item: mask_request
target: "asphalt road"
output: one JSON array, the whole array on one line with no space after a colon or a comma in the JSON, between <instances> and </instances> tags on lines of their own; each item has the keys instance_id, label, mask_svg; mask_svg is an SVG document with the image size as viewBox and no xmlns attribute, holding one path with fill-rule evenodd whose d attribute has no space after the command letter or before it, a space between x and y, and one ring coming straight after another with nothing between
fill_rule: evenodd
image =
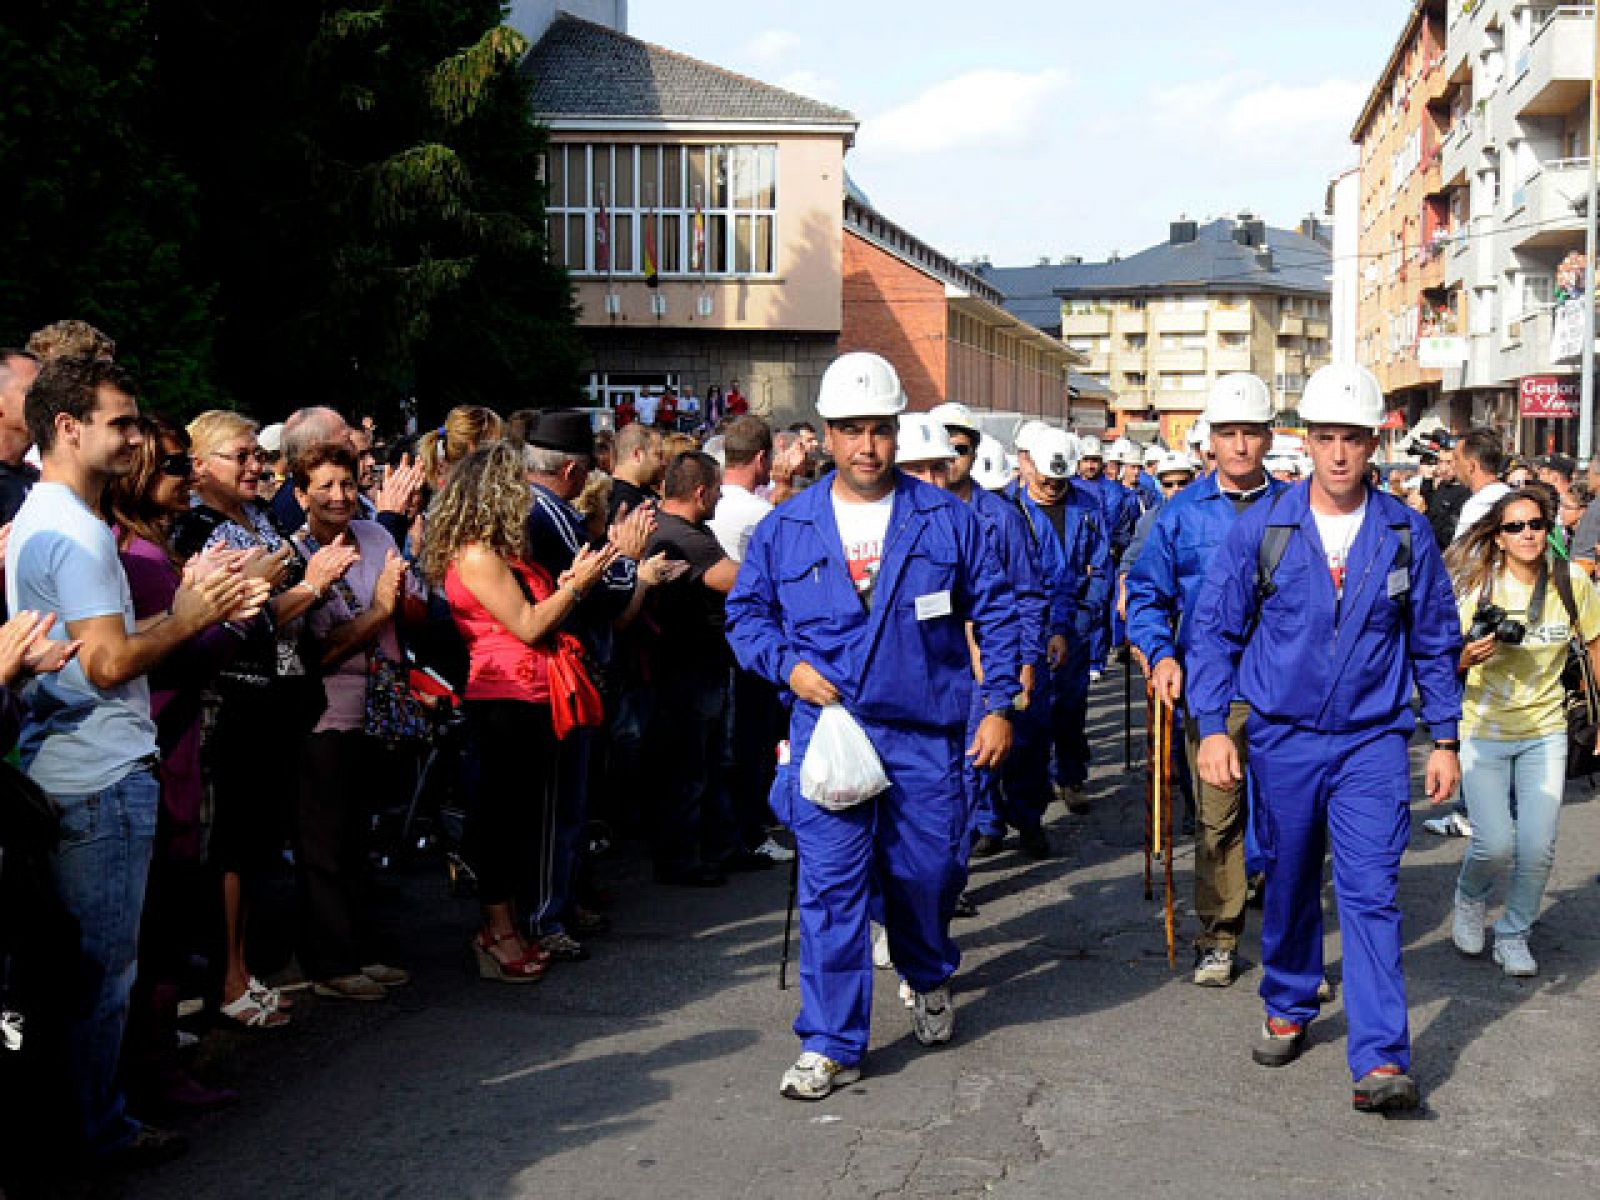
<instances>
[{"instance_id":1,"label":"asphalt road","mask_svg":"<svg viewBox=\"0 0 1600 1200\"><path fill-rule=\"evenodd\" d=\"M619 894L613 934L594 943L595 956L532 987L501 987L468 974L472 903L450 898L432 870L406 876L386 912L398 961L415 970L415 982L378 1006L304 997L293 1029L251 1037L214 1033L202 1048L202 1068L244 1093L236 1109L184 1123L195 1145L182 1161L96 1186L95 1194L135 1197L596 1197L709 1198L927 1196L1594 1196L1600 1156L1600 1059L1594 1037L1600 951L1600 806L1580 787L1568 798L1556 867L1533 945L1543 973L1523 982L1456 954L1448 939L1449 898L1463 842L1423 833L1421 803L1402 877L1415 1066L1426 1108L1404 1119L1360 1115L1350 1108L1340 1002L1327 1008L1304 1058L1283 1071L1255 1067L1247 1051L1260 1017L1255 962L1231 990L1201 990L1185 981L1193 917L1183 917L1178 972L1167 968L1159 904L1141 899L1141 776L1123 770L1120 676L1114 671L1096 689L1093 723L1099 749L1089 818L1050 814L1059 857L1035 864L1008 852L979 866L971 887L982 914L958 925L966 960L957 980L957 1040L933 1052L916 1046L890 974L880 971L872 1047L863 1081L814 1106L781 1099L775 1085L798 1049L790 1030L798 994L775 986L787 875L770 871L706 893L655 887L636 858L611 863ZM1181 914L1192 894L1190 846L1181 843L1176 865ZM1328 963L1338 978L1338 934L1330 916ZM1254 915L1243 955L1257 954Z\"/></svg>"}]
</instances>

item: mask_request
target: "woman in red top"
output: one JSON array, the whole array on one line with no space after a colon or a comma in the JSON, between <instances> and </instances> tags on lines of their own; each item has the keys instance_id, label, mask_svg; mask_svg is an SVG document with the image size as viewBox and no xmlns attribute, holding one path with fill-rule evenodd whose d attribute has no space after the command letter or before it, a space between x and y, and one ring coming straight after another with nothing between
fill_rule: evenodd
<instances>
[{"instance_id":1,"label":"woman in red top","mask_svg":"<svg viewBox=\"0 0 1600 1200\"><path fill-rule=\"evenodd\" d=\"M617 555L614 547L580 550L571 568L554 581L543 569L523 560L525 522L531 501L522 454L508 442L496 441L466 456L448 477L430 508L422 567L429 580L441 581L455 622L468 646L470 666L465 698L480 760L480 777L466 832L465 851L477 875L484 922L473 943L482 977L505 982L531 982L542 976L548 956L522 939L514 914L515 895L538 890L540 830L554 809L556 741L551 722L543 642L559 628Z\"/></svg>"}]
</instances>

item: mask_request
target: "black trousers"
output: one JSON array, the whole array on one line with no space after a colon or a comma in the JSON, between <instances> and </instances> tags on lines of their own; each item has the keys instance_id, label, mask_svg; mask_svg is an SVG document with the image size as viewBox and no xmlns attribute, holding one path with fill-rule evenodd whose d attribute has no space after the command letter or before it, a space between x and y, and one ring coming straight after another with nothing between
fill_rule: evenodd
<instances>
[{"instance_id":1,"label":"black trousers","mask_svg":"<svg viewBox=\"0 0 1600 1200\"><path fill-rule=\"evenodd\" d=\"M551 725L548 706L513 700L472 700L465 704L480 765L478 783L469 802L463 850L477 877L480 902L485 905L510 904L520 895L536 898L544 894L551 871L555 842L553 824L558 744Z\"/></svg>"},{"instance_id":2,"label":"black trousers","mask_svg":"<svg viewBox=\"0 0 1600 1200\"><path fill-rule=\"evenodd\" d=\"M729 779L732 688L728 672L671 672L658 682L656 707L649 740L651 761L659 768L659 786L649 803L655 860L658 871L681 871L701 865L723 866L738 850L738 831L729 790Z\"/></svg>"},{"instance_id":3,"label":"black trousers","mask_svg":"<svg viewBox=\"0 0 1600 1200\"><path fill-rule=\"evenodd\" d=\"M386 794L383 747L361 731L327 731L309 735L303 751L296 820L296 870L301 920L300 953L303 968L312 979L327 979L358 972L363 962L373 962L363 897L372 819L373 797Z\"/></svg>"}]
</instances>

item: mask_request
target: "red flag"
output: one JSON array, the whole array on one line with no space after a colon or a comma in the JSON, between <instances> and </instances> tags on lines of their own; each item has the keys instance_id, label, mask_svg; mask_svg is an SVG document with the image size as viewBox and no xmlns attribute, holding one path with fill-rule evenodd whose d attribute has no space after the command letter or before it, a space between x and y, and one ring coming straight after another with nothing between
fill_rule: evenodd
<instances>
[{"instance_id":1,"label":"red flag","mask_svg":"<svg viewBox=\"0 0 1600 1200\"><path fill-rule=\"evenodd\" d=\"M644 272L646 285L653 288L659 285L655 234L656 216L653 211L646 216L644 247Z\"/></svg>"},{"instance_id":2,"label":"red flag","mask_svg":"<svg viewBox=\"0 0 1600 1200\"><path fill-rule=\"evenodd\" d=\"M704 269L705 235L705 220L703 210L697 206L693 217L691 263L691 270L698 271Z\"/></svg>"},{"instance_id":3,"label":"red flag","mask_svg":"<svg viewBox=\"0 0 1600 1200\"><path fill-rule=\"evenodd\" d=\"M595 267L597 271L610 273L609 218L603 197L600 202L595 224Z\"/></svg>"}]
</instances>

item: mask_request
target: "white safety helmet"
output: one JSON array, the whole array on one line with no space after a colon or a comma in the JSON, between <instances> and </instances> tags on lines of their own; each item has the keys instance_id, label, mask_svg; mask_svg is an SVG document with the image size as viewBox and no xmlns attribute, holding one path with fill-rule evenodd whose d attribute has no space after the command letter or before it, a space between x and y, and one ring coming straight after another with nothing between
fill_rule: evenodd
<instances>
[{"instance_id":1,"label":"white safety helmet","mask_svg":"<svg viewBox=\"0 0 1600 1200\"><path fill-rule=\"evenodd\" d=\"M1158 445L1152 444L1143 451L1143 464L1148 472L1152 468L1170 453Z\"/></svg>"},{"instance_id":2,"label":"white safety helmet","mask_svg":"<svg viewBox=\"0 0 1600 1200\"><path fill-rule=\"evenodd\" d=\"M879 354L858 351L840 355L826 369L821 379L816 413L825 420L832 421L853 418L898 416L906 407L907 400L898 375L893 366Z\"/></svg>"},{"instance_id":3,"label":"white safety helmet","mask_svg":"<svg viewBox=\"0 0 1600 1200\"><path fill-rule=\"evenodd\" d=\"M1114 441L1107 455L1109 461L1126 465L1142 465L1142 458L1138 447L1129 438L1123 437Z\"/></svg>"},{"instance_id":4,"label":"white safety helmet","mask_svg":"<svg viewBox=\"0 0 1600 1200\"><path fill-rule=\"evenodd\" d=\"M956 455L944 426L929 413L902 413L898 420L896 459L898 464L953 460Z\"/></svg>"},{"instance_id":5,"label":"white safety helmet","mask_svg":"<svg viewBox=\"0 0 1600 1200\"><path fill-rule=\"evenodd\" d=\"M981 438L983 430L972 412L966 405L957 402L947 402L934 407L929 415L947 429L955 429L964 431Z\"/></svg>"},{"instance_id":6,"label":"white safety helmet","mask_svg":"<svg viewBox=\"0 0 1600 1200\"><path fill-rule=\"evenodd\" d=\"M1189 429L1186 439L1189 446L1197 450L1203 449L1209 441L1210 431L1210 425L1203 414Z\"/></svg>"},{"instance_id":7,"label":"white safety helmet","mask_svg":"<svg viewBox=\"0 0 1600 1200\"><path fill-rule=\"evenodd\" d=\"M1237 372L1221 376L1211 385L1203 415L1208 427L1230 423L1271 424L1274 414L1270 390L1260 378L1248 372Z\"/></svg>"},{"instance_id":8,"label":"white safety helmet","mask_svg":"<svg viewBox=\"0 0 1600 1200\"><path fill-rule=\"evenodd\" d=\"M1153 466L1150 473L1159 481L1162 476L1174 473L1183 473L1193 477L1196 473L1195 468L1188 456L1178 452L1167 452L1162 454Z\"/></svg>"},{"instance_id":9,"label":"white safety helmet","mask_svg":"<svg viewBox=\"0 0 1600 1200\"><path fill-rule=\"evenodd\" d=\"M1100 439L1092 435L1087 435L1079 439L1078 450L1078 459L1093 458L1104 459L1105 455Z\"/></svg>"},{"instance_id":10,"label":"white safety helmet","mask_svg":"<svg viewBox=\"0 0 1600 1200\"><path fill-rule=\"evenodd\" d=\"M1076 438L1062 430L1047 427L1042 433L1036 434L1026 448L1039 475L1052 479L1067 479L1076 471L1078 456Z\"/></svg>"},{"instance_id":11,"label":"white safety helmet","mask_svg":"<svg viewBox=\"0 0 1600 1200\"><path fill-rule=\"evenodd\" d=\"M1014 436L1013 443L1016 450L1029 450L1031 443L1036 436L1052 428L1042 420L1030 419L1019 425Z\"/></svg>"},{"instance_id":12,"label":"white safety helmet","mask_svg":"<svg viewBox=\"0 0 1600 1200\"><path fill-rule=\"evenodd\" d=\"M1001 443L985 433L980 439L976 452L971 477L981 487L993 491L1004 487L1012 477L1012 470L1006 459L1005 451Z\"/></svg>"},{"instance_id":13,"label":"white safety helmet","mask_svg":"<svg viewBox=\"0 0 1600 1200\"><path fill-rule=\"evenodd\" d=\"M1358 364L1341 363L1320 367L1307 382L1298 407L1300 418L1307 424L1343 425L1376 430L1383 423L1386 414L1382 388L1373 373Z\"/></svg>"}]
</instances>

